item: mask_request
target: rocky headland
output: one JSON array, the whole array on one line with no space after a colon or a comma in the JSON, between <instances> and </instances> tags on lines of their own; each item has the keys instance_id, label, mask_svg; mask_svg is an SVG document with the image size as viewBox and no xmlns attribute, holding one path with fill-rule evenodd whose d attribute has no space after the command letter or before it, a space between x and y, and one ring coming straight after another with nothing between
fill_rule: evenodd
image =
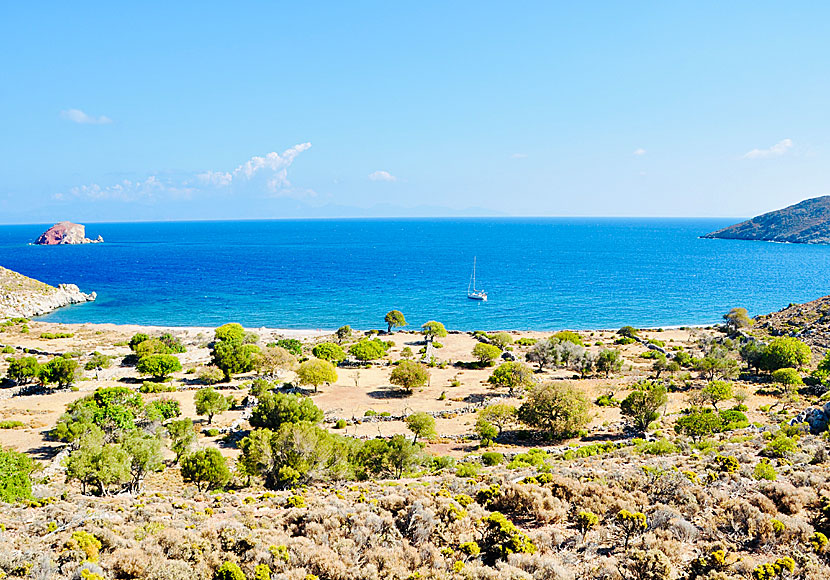
<instances>
[{"instance_id":1,"label":"rocky headland","mask_svg":"<svg viewBox=\"0 0 830 580\"><path fill-rule=\"evenodd\" d=\"M830 296L825 296L816 300L801 304L791 304L780 311L755 317L754 330L773 336L794 336L822 352L830 349Z\"/></svg>"},{"instance_id":2,"label":"rocky headland","mask_svg":"<svg viewBox=\"0 0 830 580\"><path fill-rule=\"evenodd\" d=\"M61 284L57 287L52 286L25 276L16 272L0 267L0 318L10 318L19 317L28 318L45 314L64 306L92 301L96 299L96 292L88 294L80 291L77 285L71 284Z\"/></svg>"},{"instance_id":3,"label":"rocky headland","mask_svg":"<svg viewBox=\"0 0 830 580\"><path fill-rule=\"evenodd\" d=\"M99 235L95 240L86 237L85 230L85 226L66 221L62 221L54 225L38 237L34 244L39 245L57 245L76 244L101 243L105 240Z\"/></svg>"},{"instance_id":4,"label":"rocky headland","mask_svg":"<svg viewBox=\"0 0 830 580\"><path fill-rule=\"evenodd\" d=\"M823 196L806 200L794 205L758 216L751 219L702 236L704 238L736 239L809 244L830 244L830 196Z\"/></svg>"}]
</instances>

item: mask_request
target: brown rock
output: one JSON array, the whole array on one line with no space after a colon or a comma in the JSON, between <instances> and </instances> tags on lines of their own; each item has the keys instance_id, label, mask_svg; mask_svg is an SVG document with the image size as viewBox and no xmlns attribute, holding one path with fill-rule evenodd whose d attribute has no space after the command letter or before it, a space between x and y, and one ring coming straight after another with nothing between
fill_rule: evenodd
<instances>
[{"instance_id":1,"label":"brown rock","mask_svg":"<svg viewBox=\"0 0 830 580\"><path fill-rule=\"evenodd\" d=\"M66 221L56 224L43 233L34 243L38 245L84 244L89 243L99 243L104 241L100 235L95 241L85 237L85 226Z\"/></svg>"}]
</instances>

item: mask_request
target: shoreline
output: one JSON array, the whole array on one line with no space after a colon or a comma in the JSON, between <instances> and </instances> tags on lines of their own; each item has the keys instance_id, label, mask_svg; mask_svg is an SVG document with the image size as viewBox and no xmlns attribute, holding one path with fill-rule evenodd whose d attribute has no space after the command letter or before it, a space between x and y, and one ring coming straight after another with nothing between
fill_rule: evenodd
<instances>
[{"instance_id":1,"label":"shoreline","mask_svg":"<svg viewBox=\"0 0 830 580\"><path fill-rule=\"evenodd\" d=\"M212 334L216 327L199 325L189 326L130 324L86 322L76 322L66 323L32 318L40 324L70 328L79 328L83 327L111 331L135 332L142 330L161 332L183 333L188 335L195 334ZM337 329L330 329L258 327L242 326L245 330L257 333L261 336L280 336L290 338L316 338L333 335ZM596 332L601 333L616 332L619 328L599 328L581 329L568 327L556 329L522 329L514 328L508 329L464 330L452 328L446 328L449 333L468 334L479 331L490 333L501 332L518 333L548 334L567 330L577 332ZM643 331L698 329L705 329L716 325L716 322L707 324L693 324L634 327ZM391 334L420 334L419 327L413 326L411 329L407 327L395 329ZM360 328L352 327L353 332L366 333L377 330L385 336L386 330L379 328Z\"/></svg>"}]
</instances>

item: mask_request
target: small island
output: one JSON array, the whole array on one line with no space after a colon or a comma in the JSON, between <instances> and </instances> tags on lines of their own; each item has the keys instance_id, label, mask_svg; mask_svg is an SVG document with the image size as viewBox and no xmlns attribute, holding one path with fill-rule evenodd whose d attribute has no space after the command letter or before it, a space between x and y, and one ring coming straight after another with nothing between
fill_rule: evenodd
<instances>
[{"instance_id":1,"label":"small island","mask_svg":"<svg viewBox=\"0 0 830 580\"><path fill-rule=\"evenodd\" d=\"M74 223L67 221L63 221L54 225L38 237L34 243L37 245L58 245L77 244L100 243L104 241L100 235L94 240L86 237L84 225Z\"/></svg>"},{"instance_id":2,"label":"small island","mask_svg":"<svg viewBox=\"0 0 830 580\"><path fill-rule=\"evenodd\" d=\"M758 216L751 219L702 236L704 238L735 239L807 244L830 244L830 196L823 196L806 200L794 205Z\"/></svg>"}]
</instances>

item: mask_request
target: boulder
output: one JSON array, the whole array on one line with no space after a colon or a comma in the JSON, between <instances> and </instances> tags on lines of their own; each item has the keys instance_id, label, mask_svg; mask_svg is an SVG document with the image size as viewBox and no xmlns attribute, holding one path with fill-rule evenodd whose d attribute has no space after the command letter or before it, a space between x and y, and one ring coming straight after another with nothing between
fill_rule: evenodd
<instances>
[{"instance_id":1,"label":"boulder","mask_svg":"<svg viewBox=\"0 0 830 580\"><path fill-rule=\"evenodd\" d=\"M90 239L85 236L85 226L66 221L54 225L45 232L39 236L35 243L37 245L53 245L76 244L101 243L105 240L99 235L95 240Z\"/></svg>"},{"instance_id":2,"label":"boulder","mask_svg":"<svg viewBox=\"0 0 830 580\"><path fill-rule=\"evenodd\" d=\"M811 433L818 434L827 430L830 423L830 402L825 404L822 408L811 407L802 411L790 421L791 425L803 423L808 423Z\"/></svg>"}]
</instances>

